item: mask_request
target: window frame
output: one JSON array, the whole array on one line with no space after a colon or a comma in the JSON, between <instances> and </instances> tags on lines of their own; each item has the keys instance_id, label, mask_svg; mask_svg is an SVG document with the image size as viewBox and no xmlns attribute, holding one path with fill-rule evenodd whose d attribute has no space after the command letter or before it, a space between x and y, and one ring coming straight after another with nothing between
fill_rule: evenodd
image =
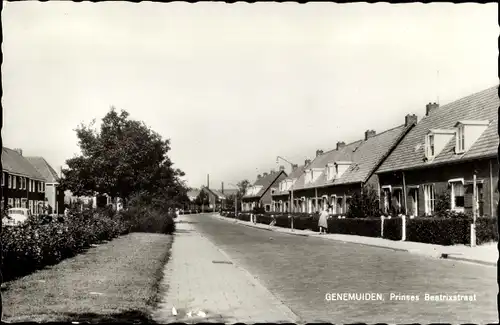
<instances>
[{"instance_id":1,"label":"window frame","mask_svg":"<svg viewBox=\"0 0 500 325\"><path fill-rule=\"evenodd\" d=\"M427 135L426 144L426 157L430 159L435 157L435 135L432 133L431 133Z\"/></svg>"},{"instance_id":2,"label":"window frame","mask_svg":"<svg viewBox=\"0 0 500 325\"><path fill-rule=\"evenodd\" d=\"M456 152L457 154L464 153L465 151L465 131L463 123L462 125L457 126L456 141Z\"/></svg>"},{"instance_id":3,"label":"window frame","mask_svg":"<svg viewBox=\"0 0 500 325\"><path fill-rule=\"evenodd\" d=\"M451 210L458 212L464 212L465 210L465 185L460 181L453 181L451 182L450 183L451 187L451 191L450 200L451 200L450 204ZM462 194L463 200L463 206L459 207L456 206L456 197L455 192L456 188L454 188L458 185L462 186L462 190L463 196Z\"/></svg>"},{"instance_id":4,"label":"window frame","mask_svg":"<svg viewBox=\"0 0 500 325\"><path fill-rule=\"evenodd\" d=\"M1 185L4 186L5 186L5 174L2 170L2 181Z\"/></svg>"},{"instance_id":5,"label":"window frame","mask_svg":"<svg viewBox=\"0 0 500 325\"><path fill-rule=\"evenodd\" d=\"M17 176L15 175L13 175L13 180L12 187L13 189L17 189Z\"/></svg>"},{"instance_id":6,"label":"window frame","mask_svg":"<svg viewBox=\"0 0 500 325\"><path fill-rule=\"evenodd\" d=\"M8 174L8 188L11 189L12 187L12 175Z\"/></svg>"},{"instance_id":7,"label":"window frame","mask_svg":"<svg viewBox=\"0 0 500 325\"><path fill-rule=\"evenodd\" d=\"M435 188L434 184L425 184L423 185L424 197L424 213L427 215L431 215L434 213L435 209L435 203L436 197Z\"/></svg>"}]
</instances>

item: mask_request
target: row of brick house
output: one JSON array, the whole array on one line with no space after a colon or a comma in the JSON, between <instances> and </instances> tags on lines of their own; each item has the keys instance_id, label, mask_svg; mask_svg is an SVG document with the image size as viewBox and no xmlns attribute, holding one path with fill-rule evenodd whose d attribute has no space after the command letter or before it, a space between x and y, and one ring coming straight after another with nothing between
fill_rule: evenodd
<instances>
[{"instance_id":1,"label":"row of brick house","mask_svg":"<svg viewBox=\"0 0 500 325\"><path fill-rule=\"evenodd\" d=\"M497 158L499 143L497 132L499 99L498 85L442 106L430 102L425 108L425 115L419 122L415 114L407 114L403 124L377 134L374 130L367 130L362 139L348 144L337 142L335 148L326 152L317 149L314 160L307 160L300 166L294 164L289 176L282 170L259 177L243 198L243 210L250 211L256 206L264 207L267 211L296 212L317 212L323 207L331 206L330 213L341 214L347 213L351 196L371 187L377 191L381 209L387 213L401 213L412 216L433 215L437 196L449 193L451 209L458 212L471 212L475 200L479 215L495 216L499 196L497 187L499 166Z\"/></svg>"},{"instance_id":2,"label":"row of brick house","mask_svg":"<svg viewBox=\"0 0 500 325\"><path fill-rule=\"evenodd\" d=\"M1 203L2 211L11 207L28 208L34 214L38 214L43 213L45 208L49 213L62 213L64 209L64 195L63 191L59 189L59 177L55 171L47 162L43 157L24 157L21 149L11 149L3 147L1 160L2 164L2 181L1 186L2 190Z\"/></svg>"}]
</instances>

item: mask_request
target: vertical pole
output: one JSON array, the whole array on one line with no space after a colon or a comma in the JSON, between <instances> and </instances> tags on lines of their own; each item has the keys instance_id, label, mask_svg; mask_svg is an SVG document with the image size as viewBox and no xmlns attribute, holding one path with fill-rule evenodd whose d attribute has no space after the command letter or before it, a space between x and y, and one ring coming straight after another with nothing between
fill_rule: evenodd
<instances>
[{"instance_id":1,"label":"vertical pole","mask_svg":"<svg viewBox=\"0 0 500 325\"><path fill-rule=\"evenodd\" d=\"M408 215L407 200L407 192L405 179L405 175L404 171L402 171L403 187L404 202L405 208L405 215Z\"/></svg>"},{"instance_id":2,"label":"vertical pole","mask_svg":"<svg viewBox=\"0 0 500 325\"><path fill-rule=\"evenodd\" d=\"M490 215L493 219L494 215L494 204L493 189L494 185L493 184L493 179L492 164L492 160L490 160L489 163L489 167L490 176L489 174L490 184Z\"/></svg>"},{"instance_id":3,"label":"vertical pole","mask_svg":"<svg viewBox=\"0 0 500 325\"><path fill-rule=\"evenodd\" d=\"M477 204L477 199L476 180L476 174L474 171L473 180L473 223L471 226L471 236L470 234L471 247L475 247L476 245L476 235L475 228L476 224Z\"/></svg>"},{"instance_id":4,"label":"vertical pole","mask_svg":"<svg viewBox=\"0 0 500 325\"><path fill-rule=\"evenodd\" d=\"M402 236L401 241L405 241L406 239L406 215L403 215L402 218Z\"/></svg>"}]
</instances>

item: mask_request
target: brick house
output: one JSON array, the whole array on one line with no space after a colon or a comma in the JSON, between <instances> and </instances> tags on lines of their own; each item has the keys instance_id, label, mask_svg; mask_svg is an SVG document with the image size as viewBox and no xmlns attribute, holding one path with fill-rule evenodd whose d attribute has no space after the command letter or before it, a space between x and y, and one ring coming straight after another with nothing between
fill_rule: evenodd
<instances>
[{"instance_id":1,"label":"brick house","mask_svg":"<svg viewBox=\"0 0 500 325\"><path fill-rule=\"evenodd\" d=\"M30 163L22 154L22 149L10 149L3 146L1 159L2 163L2 180L1 182L2 190L1 206L3 211L11 207L16 207L29 208L33 214L38 214L43 213L43 208L45 204L45 179Z\"/></svg>"},{"instance_id":2,"label":"brick house","mask_svg":"<svg viewBox=\"0 0 500 325\"><path fill-rule=\"evenodd\" d=\"M294 164L291 171L290 175L279 182L277 188L272 188L271 197L272 195L272 205L271 210L274 212L291 212L291 205L293 193L292 188L295 183L302 173L304 172L306 165L299 166Z\"/></svg>"},{"instance_id":3,"label":"brick house","mask_svg":"<svg viewBox=\"0 0 500 325\"><path fill-rule=\"evenodd\" d=\"M497 157L499 142L497 133L499 100L498 95L498 85L440 107L435 103L429 103L426 107L426 114L418 124L405 137L377 170L380 180L381 202L383 210L390 211L398 210L410 216L432 215L439 195L446 193L450 194L450 208L458 212L472 212L474 193L479 215L495 216L498 200L498 191L497 187L499 167ZM476 189L472 188L474 175L476 175Z\"/></svg>"},{"instance_id":4,"label":"brick house","mask_svg":"<svg viewBox=\"0 0 500 325\"><path fill-rule=\"evenodd\" d=\"M208 196L208 207L211 209L216 209L216 210L220 209L223 205L226 198L222 193L217 190L208 187L202 186L201 191L205 192Z\"/></svg>"},{"instance_id":5,"label":"brick house","mask_svg":"<svg viewBox=\"0 0 500 325\"><path fill-rule=\"evenodd\" d=\"M311 213L316 212L331 205L330 213L337 214L345 214L349 208L349 202L354 193L359 193L369 185L377 190L379 181L375 171L385 158L409 131L415 126L417 118L415 115L406 115L404 124L378 134L373 130L367 130L363 139L347 144L343 142L338 142L335 149L325 153L321 150L317 150L316 157L312 162L306 161L307 166L293 187L294 193L294 211Z\"/></svg>"},{"instance_id":6,"label":"brick house","mask_svg":"<svg viewBox=\"0 0 500 325\"><path fill-rule=\"evenodd\" d=\"M45 181L45 196L49 211L49 213L60 214L64 213L64 203L65 195L64 191L59 188L60 178L57 173L43 157L26 157L26 158L40 174L44 177Z\"/></svg>"},{"instance_id":7,"label":"brick house","mask_svg":"<svg viewBox=\"0 0 500 325\"><path fill-rule=\"evenodd\" d=\"M272 199L272 191L273 187L276 190L281 180L285 179L287 175L284 170L283 165L278 172L273 170L269 173L263 173L263 175L258 175L256 181L252 185L248 187L246 192L242 199L242 211L252 211L256 207L263 207L267 211L271 211Z\"/></svg>"}]
</instances>

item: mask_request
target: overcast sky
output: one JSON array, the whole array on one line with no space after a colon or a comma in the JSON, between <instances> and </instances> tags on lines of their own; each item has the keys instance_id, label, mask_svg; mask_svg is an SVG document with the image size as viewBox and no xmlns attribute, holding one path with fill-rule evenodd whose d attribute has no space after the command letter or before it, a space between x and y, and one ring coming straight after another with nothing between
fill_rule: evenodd
<instances>
[{"instance_id":1,"label":"overcast sky","mask_svg":"<svg viewBox=\"0 0 500 325\"><path fill-rule=\"evenodd\" d=\"M185 171L188 184L195 187L205 184L209 173L211 186L219 188L223 180L226 187L245 178L253 182L257 174L278 168L276 161L277 154L299 164L307 158L314 158L316 149L330 150L339 141L351 142L362 138L367 128L380 132L403 123L407 113L425 114L425 104L434 100L444 104L497 84L498 24L496 4L413 4L395 5L385 4L281 3L236 4L214 3L83 3L63 2L5 2L2 13L3 31L3 140L6 147L23 149L25 155L44 156L56 169L79 151L74 130L80 123L102 118L112 105L128 111L132 118L142 120L164 137L171 139L171 157L176 166Z\"/></svg>"}]
</instances>

